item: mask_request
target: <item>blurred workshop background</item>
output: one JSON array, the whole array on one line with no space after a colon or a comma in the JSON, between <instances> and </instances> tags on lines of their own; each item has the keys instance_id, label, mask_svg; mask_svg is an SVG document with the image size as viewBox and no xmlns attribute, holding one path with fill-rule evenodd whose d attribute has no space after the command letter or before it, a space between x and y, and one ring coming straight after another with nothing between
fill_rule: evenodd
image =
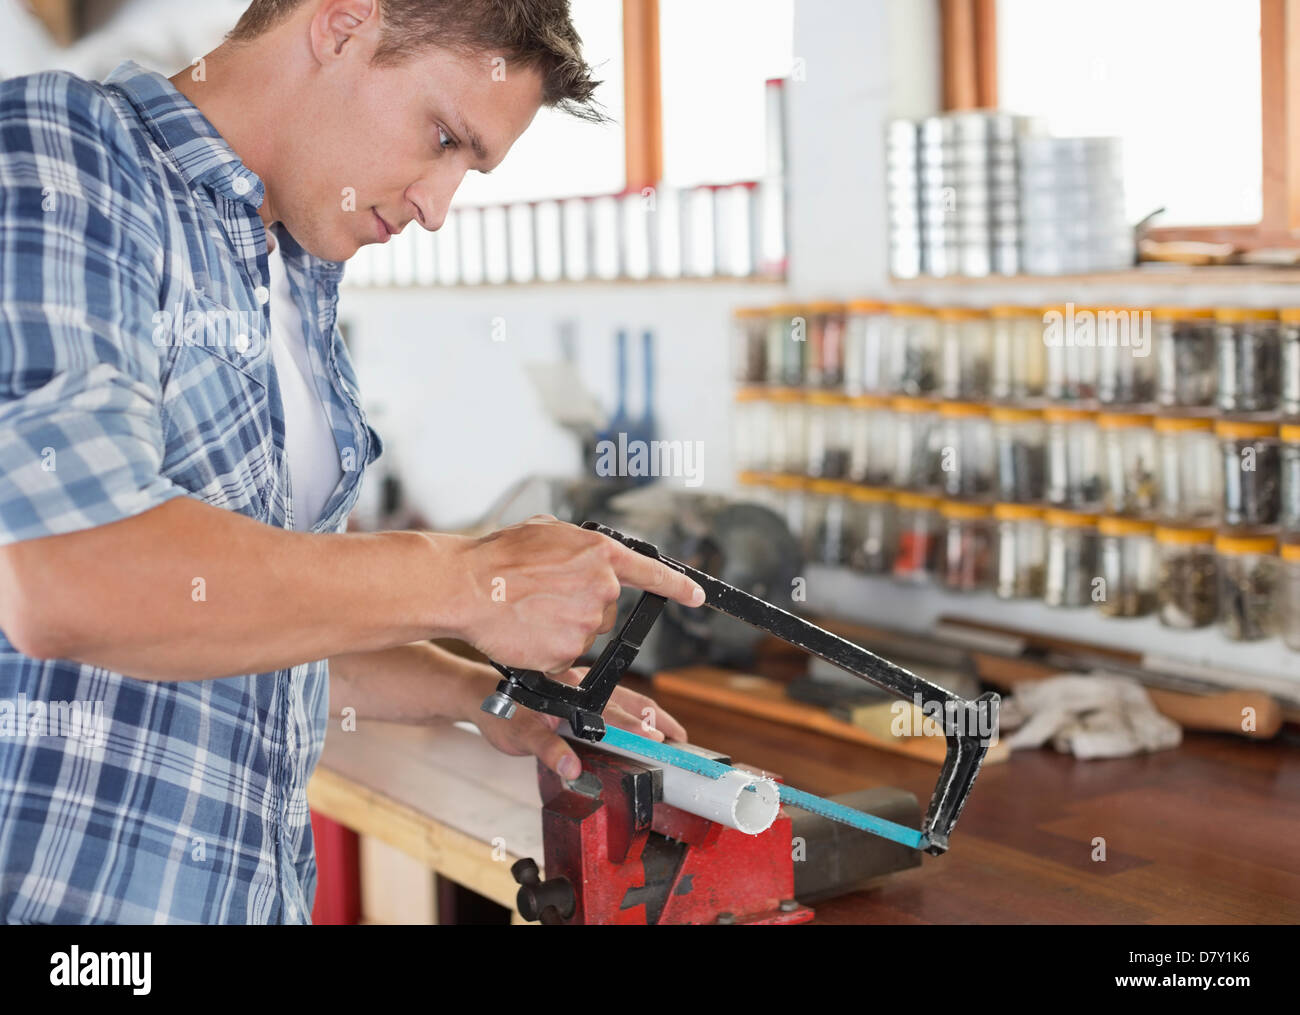
<instances>
[{"instance_id":1,"label":"blurred workshop background","mask_svg":"<svg viewBox=\"0 0 1300 1015\"><path fill-rule=\"evenodd\" d=\"M1300 3L1267 0L573 0L573 12L613 124L596 126L544 110L498 172L467 178L438 234L411 227L387 246L363 248L348 265L341 316L370 417L387 442L354 525L485 531L541 511L630 531L780 606L808 616L964 694L1041 680L1006 713L1001 752L1056 758L1134 757L1109 785L1052 777L1036 786L1055 800L1168 778L1157 793L1190 801L1233 782L1244 808L1298 807L1293 725L1300 711L1300 141ZM933 780L935 760L880 718L880 698L725 618L669 611L638 662L659 693L760 715L812 739L907 757ZM0 75L57 67L100 78L127 57L170 75L216 45L244 8L240 0L0 0ZM456 908L451 895L409 890L393 870L438 868L451 846L395 837L370 843L388 875L371 874L367 919L423 920ZM1265 921L1296 914L1296 901L1222 889L1205 911ZM1164 910L1110 909L1046 910L1034 919L1162 919ZM346 817L344 764L326 747L333 815ZM1142 755L1195 752L1197 771L1141 768ZM971 797L990 827L1018 809L1008 796ZM471 864L455 878L509 904L509 892ZM1246 763L1216 744L1271 740L1278 752ZM322 885L338 875L322 835ZM360 905L345 889L329 919ZM940 906L923 918L975 918ZM1188 865L1221 863L1233 844Z\"/></svg>"}]
</instances>

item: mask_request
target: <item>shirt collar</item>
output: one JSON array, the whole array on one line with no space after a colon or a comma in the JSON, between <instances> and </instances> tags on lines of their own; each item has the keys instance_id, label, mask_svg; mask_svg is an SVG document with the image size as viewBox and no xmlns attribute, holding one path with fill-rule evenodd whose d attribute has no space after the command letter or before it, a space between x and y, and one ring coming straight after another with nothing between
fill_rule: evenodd
<instances>
[{"instance_id":1,"label":"shirt collar","mask_svg":"<svg viewBox=\"0 0 1300 1015\"><path fill-rule=\"evenodd\" d=\"M265 196L265 187L259 176L246 166L205 115L164 76L129 60L119 65L105 80L103 84L119 89L136 109L144 125L190 186L204 186L233 202L246 205L255 211L260 208ZM301 257L312 276L323 281L338 282L343 273L344 263L324 260L308 254L282 229L278 234L278 243L289 239L288 252L295 257Z\"/></svg>"}]
</instances>

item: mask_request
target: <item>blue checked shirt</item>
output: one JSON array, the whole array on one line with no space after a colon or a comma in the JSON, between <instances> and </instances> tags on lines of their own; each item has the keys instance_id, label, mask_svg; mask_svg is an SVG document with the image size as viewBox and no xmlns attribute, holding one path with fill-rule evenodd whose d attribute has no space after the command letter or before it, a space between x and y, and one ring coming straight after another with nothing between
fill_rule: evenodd
<instances>
[{"instance_id":1,"label":"blue checked shirt","mask_svg":"<svg viewBox=\"0 0 1300 1015\"><path fill-rule=\"evenodd\" d=\"M293 526L293 503L285 454L284 423L271 352L266 233L258 214L265 188L197 109L163 77L127 62L101 84L56 71L0 82L0 544L78 531L134 516L178 497L191 497L283 529ZM273 672L191 682L147 682L91 665L26 657L0 631L0 919L12 922L309 922L317 875L305 787L322 750L328 715L328 672L324 661ZM342 531L365 469L382 448L360 409L355 375L335 322L342 264L316 259L278 229L292 289L344 472L314 531ZM60 737L35 717L50 702L102 702L103 726ZM176 590L177 609L202 609L202 596L230 593L196 586Z\"/></svg>"}]
</instances>

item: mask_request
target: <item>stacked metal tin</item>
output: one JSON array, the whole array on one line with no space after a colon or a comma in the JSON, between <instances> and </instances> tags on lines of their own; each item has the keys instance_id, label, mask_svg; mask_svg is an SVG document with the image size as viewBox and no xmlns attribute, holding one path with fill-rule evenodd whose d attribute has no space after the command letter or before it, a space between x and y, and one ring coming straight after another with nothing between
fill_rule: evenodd
<instances>
[{"instance_id":1,"label":"stacked metal tin","mask_svg":"<svg viewBox=\"0 0 1300 1015\"><path fill-rule=\"evenodd\" d=\"M912 277L898 269L912 266L911 244L919 242L919 272L930 276L1015 274L1021 271L1017 142L1039 130L1036 120L995 111L969 111L925 118L918 124L896 120L890 127L887 146L892 263L896 277ZM905 171L914 164L917 181L915 189L905 186ZM915 206L919 227L904 229Z\"/></svg>"},{"instance_id":2,"label":"stacked metal tin","mask_svg":"<svg viewBox=\"0 0 1300 1015\"><path fill-rule=\"evenodd\" d=\"M906 120L893 120L888 126L886 134L886 181L891 275L898 278L914 278L923 273L922 253L924 232L921 214L917 123Z\"/></svg>"},{"instance_id":3,"label":"stacked metal tin","mask_svg":"<svg viewBox=\"0 0 1300 1015\"><path fill-rule=\"evenodd\" d=\"M1075 274L1122 269L1133 265L1135 257L1134 233L1126 218L1121 139L1104 137L1056 138L1040 137L1022 139L1019 149L1022 270L1030 274Z\"/></svg>"},{"instance_id":4,"label":"stacked metal tin","mask_svg":"<svg viewBox=\"0 0 1300 1015\"><path fill-rule=\"evenodd\" d=\"M922 268L925 274L937 277L960 274L959 216L958 187L960 173L952 158L952 144L956 129L952 120L945 115L923 119L919 125L918 171L920 186L920 203L923 226Z\"/></svg>"},{"instance_id":5,"label":"stacked metal tin","mask_svg":"<svg viewBox=\"0 0 1300 1015\"><path fill-rule=\"evenodd\" d=\"M1121 269L1134 263L1134 237L1126 220L1120 139L1111 138L1049 138L1039 119L998 111L973 110L889 124L886 147L891 272L899 278L1033 274L1072 274Z\"/></svg>"}]
</instances>

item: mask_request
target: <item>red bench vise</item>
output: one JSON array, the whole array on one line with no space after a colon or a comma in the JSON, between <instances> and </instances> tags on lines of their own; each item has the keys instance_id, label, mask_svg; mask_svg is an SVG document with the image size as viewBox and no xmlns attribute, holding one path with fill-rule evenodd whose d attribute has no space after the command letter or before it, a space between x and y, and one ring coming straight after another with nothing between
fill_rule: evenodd
<instances>
[{"instance_id":1,"label":"red bench vise","mask_svg":"<svg viewBox=\"0 0 1300 1015\"><path fill-rule=\"evenodd\" d=\"M662 802L662 770L574 741L584 769L579 779L568 783L539 762L539 786L542 799L546 881L540 882L534 860L519 860L512 870L520 884L519 907L525 919L558 924L782 924L807 922L814 910L795 901L791 819L783 810L768 830L752 836ZM728 764L725 755L710 755Z\"/></svg>"}]
</instances>

